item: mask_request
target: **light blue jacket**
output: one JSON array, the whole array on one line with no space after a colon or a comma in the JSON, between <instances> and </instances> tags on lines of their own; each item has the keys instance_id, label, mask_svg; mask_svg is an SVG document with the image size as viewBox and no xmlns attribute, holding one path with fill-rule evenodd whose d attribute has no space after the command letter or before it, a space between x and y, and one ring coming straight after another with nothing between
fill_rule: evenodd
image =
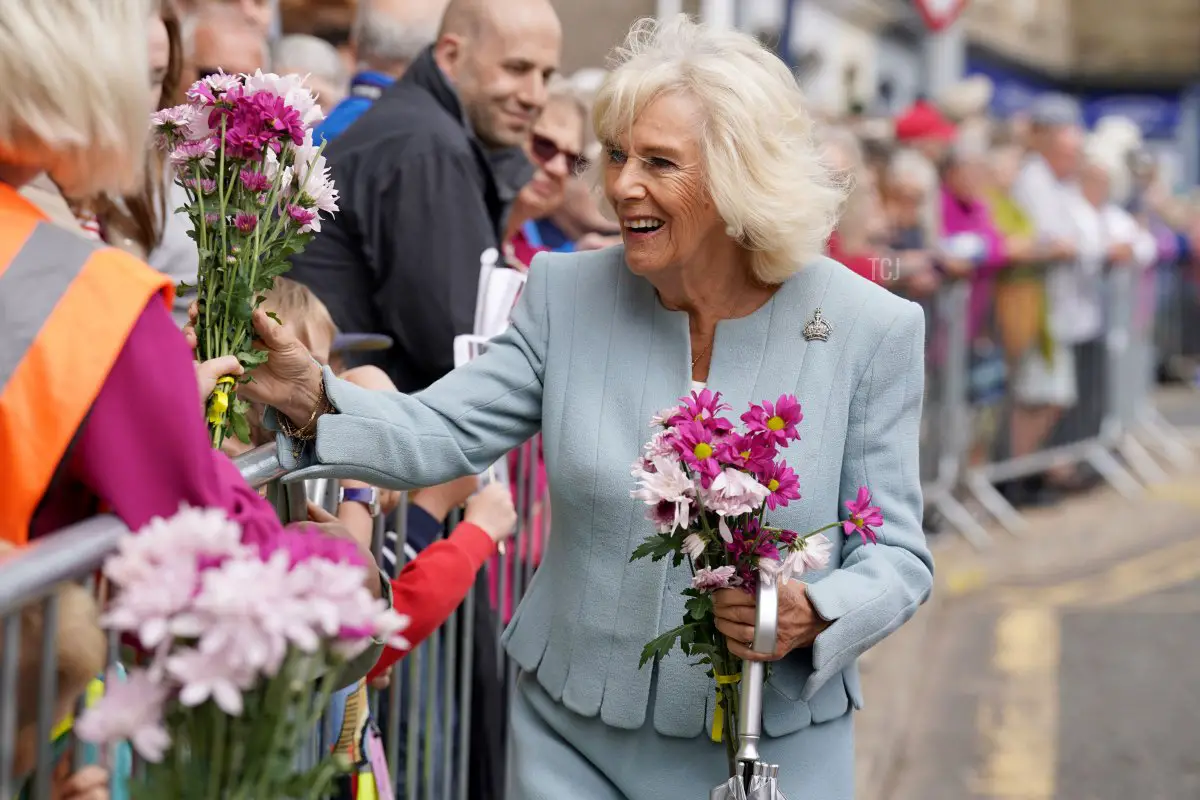
<instances>
[{"instance_id":1,"label":"light blue jacket","mask_svg":"<svg viewBox=\"0 0 1200 800\"><path fill-rule=\"evenodd\" d=\"M620 728L637 729L646 720L652 669L637 667L641 649L650 639L682 619L687 570L645 560L630 563L630 552L651 532L643 504L632 499L630 469L648 435L651 416L690 391L690 344L687 314L665 310L650 283L627 270L620 247L597 252L537 256L510 328L481 356L415 396L367 391L326 375L327 394L339 413L320 418L314 454L307 450L299 478L330 474L401 489L436 484L483 470L541 429L554 521L543 562L504 638L508 653L569 709ZM718 326L708 381L740 413L748 403L795 392L803 407L802 439L787 451L787 459L800 475L803 499L769 517L777 524L803 532L846 516L843 503L868 484L885 518L879 545L862 546L857 535L843 541L838 528L832 569L807 576L811 601L821 616L835 622L808 648L794 652L775 666L765 702L764 728L777 737L862 707L856 658L911 617L932 589L932 561L921 530L922 500L918 471L918 432L923 392L924 319L920 308L859 277L832 260L820 259L804 266L756 313ZM710 724L715 695L709 677L676 653L661 663L653 719L659 733L694 738ZM801 332L819 307L833 331L827 341L806 341Z\"/></svg>"}]
</instances>

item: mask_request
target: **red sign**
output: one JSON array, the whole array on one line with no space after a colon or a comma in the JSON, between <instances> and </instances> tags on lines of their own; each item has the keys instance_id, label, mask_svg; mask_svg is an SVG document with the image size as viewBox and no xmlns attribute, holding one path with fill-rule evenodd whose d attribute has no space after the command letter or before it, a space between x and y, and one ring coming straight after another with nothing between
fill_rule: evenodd
<instances>
[{"instance_id":1,"label":"red sign","mask_svg":"<svg viewBox=\"0 0 1200 800\"><path fill-rule=\"evenodd\" d=\"M913 0L914 4L928 28L935 32L940 31L952 24L961 14L967 4L967 0Z\"/></svg>"}]
</instances>

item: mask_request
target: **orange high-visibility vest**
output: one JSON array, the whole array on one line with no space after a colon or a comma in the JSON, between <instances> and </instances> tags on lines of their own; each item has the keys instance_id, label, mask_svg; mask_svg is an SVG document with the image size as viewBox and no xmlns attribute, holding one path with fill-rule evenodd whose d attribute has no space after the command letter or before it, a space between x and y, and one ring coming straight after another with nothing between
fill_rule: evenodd
<instances>
[{"instance_id":1,"label":"orange high-visibility vest","mask_svg":"<svg viewBox=\"0 0 1200 800\"><path fill-rule=\"evenodd\" d=\"M171 307L174 291L169 279L125 252L100 246L49 222L41 212L10 187L0 184L0 539L24 545L34 515L76 433L88 413L138 318L156 293Z\"/></svg>"}]
</instances>

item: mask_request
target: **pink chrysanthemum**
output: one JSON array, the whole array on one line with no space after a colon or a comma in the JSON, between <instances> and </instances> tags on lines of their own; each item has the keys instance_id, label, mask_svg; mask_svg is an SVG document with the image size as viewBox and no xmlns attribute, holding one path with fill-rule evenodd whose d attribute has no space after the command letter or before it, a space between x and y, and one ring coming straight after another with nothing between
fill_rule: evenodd
<instances>
[{"instance_id":1,"label":"pink chrysanthemum","mask_svg":"<svg viewBox=\"0 0 1200 800\"><path fill-rule=\"evenodd\" d=\"M289 205L286 210L288 215L292 220L300 225L301 232L307 232L312 226L317 217L317 213L313 210L304 208L296 205Z\"/></svg>"},{"instance_id":2,"label":"pink chrysanthemum","mask_svg":"<svg viewBox=\"0 0 1200 800\"><path fill-rule=\"evenodd\" d=\"M845 535L849 536L856 531L862 537L863 543L877 543L878 535L874 528L882 525L884 521L883 516L879 507L871 505L871 495L867 486L861 486L854 501L844 502L850 516L842 524Z\"/></svg>"},{"instance_id":3,"label":"pink chrysanthemum","mask_svg":"<svg viewBox=\"0 0 1200 800\"><path fill-rule=\"evenodd\" d=\"M693 391L689 396L680 398L680 406L678 414L669 421L668 425L677 426L685 421L699 422L717 434L725 434L733 431L733 424L727 419L720 416L720 412L731 409L728 405L721 401L721 394L705 388L698 392Z\"/></svg>"},{"instance_id":4,"label":"pink chrysanthemum","mask_svg":"<svg viewBox=\"0 0 1200 800\"><path fill-rule=\"evenodd\" d=\"M328 536L315 529L296 529L286 528L270 531L250 530L243 535L243 543L256 549L263 561L269 560L273 554L280 552L287 553L289 569L293 569L299 564L318 558L335 564L346 564L354 566L367 566L363 556L353 542Z\"/></svg>"},{"instance_id":5,"label":"pink chrysanthemum","mask_svg":"<svg viewBox=\"0 0 1200 800\"><path fill-rule=\"evenodd\" d=\"M265 149L269 148L277 154L281 152L284 141L298 146L304 141L304 125L300 114L282 98L267 92L257 92L234 103L231 114L226 124L225 140L227 153L234 158L249 160L260 160Z\"/></svg>"},{"instance_id":6,"label":"pink chrysanthemum","mask_svg":"<svg viewBox=\"0 0 1200 800\"><path fill-rule=\"evenodd\" d=\"M188 177L183 180L183 184L187 187L205 194L212 194L216 192L217 188L216 181L210 178L205 178L197 179L193 177Z\"/></svg>"},{"instance_id":7,"label":"pink chrysanthemum","mask_svg":"<svg viewBox=\"0 0 1200 800\"><path fill-rule=\"evenodd\" d=\"M760 405L753 405L741 418L750 432L762 434L777 446L785 446L790 442L800 438L797 426L803 419L801 408L795 397L791 395L783 395L773 404L769 401L765 401Z\"/></svg>"},{"instance_id":8,"label":"pink chrysanthemum","mask_svg":"<svg viewBox=\"0 0 1200 800\"><path fill-rule=\"evenodd\" d=\"M210 138L193 141L182 141L169 155L169 159L172 164L178 167L197 163L203 166L213 165L218 143Z\"/></svg>"},{"instance_id":9,"label":"pink chrysanthemum","mask_svg":"<svg viewBox=\"0 0 1200 800\"><path fill-rule=\"evenodd\" d=\"M719 457L722 462L758 474L764 473L772 468L776 452L774 448L765 437L733 433L721 442Z\"/></svg>"},{"instance_id":10,"label":"pink chrysanthemum","mask_svg":"<svg viewBox=\"0 0 1200 800\"><path fill-rule=\"evenodd\" d=\"M187 137L192 123L197 115L196 109L189 105L184 104L165 109L155 113L151 119L157 146L164 148L172 147L176 140Z\"/></svg>"},{"instance_id":11,"label":"pink chrysanthemum","mask_svg":"<svg viewBox=\"0 0 1200 800\"><path fill-rule=\"evenodd\" d=\"M785 462L780 461L772 464L768 470L756 474L757 479L770 491L770 495L766 498L767 507L772 511L785 506L791 501L800 498L798 475Z\"/></svg>"},{"instance_id":12,"label":"pink chrysanthemum","mask_svg":"<svg viewBox=\"0 0 1200 800\"><path fill-rule=\"evenodd\" d=\"M271 181L270 177L262 173L249 169L242 169L239 175L239 179L241 183L248 191L260 193L265 192L270 188Z\"/></svg>"},{"instance_id":13,"label":"pink chrysanthemum","mask_svg":"<svg viewBox=\"0 0 1200 800\"><path fill-rule=\"evenodd\" d=\"M238 75L231 75L220 72L213 75L208 76L194 83L188 90L186 94L188 101L213 105L224 99L226 95L243 85Z\"/></svg>"},{"instance_id":14,"label":"pink chrysanthemum","mask_svg":"<svg viewBox=\"0 0 1200 800\"><path fill-rule=\"evenodd\" d=\"M682 422L675 428L671 441L682 461L699 475L703 486L707 488L715 477L721 472L721 467L717 457L718 443L715 438L715 433L701 422L692 420Z\"/></svg>"},{"instance_id":15,"label":"pink chrysanthemum","mask_svg":"<svg viewBox=\"0 0 1200 800\"><path fill-rule=\"evenodd\" d=\"M736 566L728 565L713 568L702 568L697 570L692 580L692 587L703 592L711 592L737 584Z\"/></svg>"},{"instance_id":16,"label":"pink chrysanthemum","mask_svg":"<svg viewBox=\"0 0 1200 800\"><path fill-rule=\"evenodd\" d=\"M248 234L252 233L258 225L258 219L257 215L244 212L239 212L234 219L234 224L237 229L243 233Z\"/></svg>"}]
</instances>

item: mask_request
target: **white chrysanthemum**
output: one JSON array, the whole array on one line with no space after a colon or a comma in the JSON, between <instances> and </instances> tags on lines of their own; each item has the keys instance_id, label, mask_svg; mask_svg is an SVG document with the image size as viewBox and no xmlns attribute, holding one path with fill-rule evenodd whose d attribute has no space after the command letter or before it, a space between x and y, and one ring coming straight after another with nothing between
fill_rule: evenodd
<instances>
[{"instance_id":1,"label":"white chrysanthemum","mask_svg":"<svg viewBox=\"0 0 1200 800\"><path fill-rule=\"evenodd\" d=\"M683 551L694 561L700 558L703 554L706 548L706 544L703 538L697 533L693 533L685 538L682 547Z\"/></svg>"},{"instance_id":2,"label":"white chrysanthemum","mask_svg":"<svg viewBox=\"0 0 1200 800\"><path fill-rule=\"evenodd\" d=\"M722 516L736 516L757 511L763 504L771 491L746 472L733 468L726 468L715 478L703 497L706 508Z\"/></svg>"},{"instance_id":3,"label":"white chrysanthemum","mask_svg":"<svg viewBox=\"0 0 1200 800\"><path fill-rule=\"evenodd\" d=\"M690 524L691 510L695 488L692 480L683 469L679 462L664 458L656 458L651 461L654 471L642 470L635 475L640 486L630 493L633 498L641 500L651 507L670 506L673 512L670 520L660 520L665 525L686 527ZM659 522L659 514L654 517Z\"/></svg>"}]
</instances>

